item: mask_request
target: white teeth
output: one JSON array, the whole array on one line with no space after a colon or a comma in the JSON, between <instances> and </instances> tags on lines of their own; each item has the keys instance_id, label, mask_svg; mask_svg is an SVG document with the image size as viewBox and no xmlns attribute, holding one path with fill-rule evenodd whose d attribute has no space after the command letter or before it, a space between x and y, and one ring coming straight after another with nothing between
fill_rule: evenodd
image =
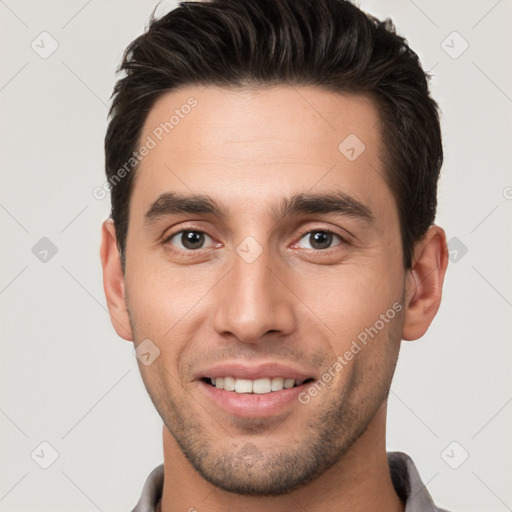
<instances>
[{"instance_id":1,"label":"white teeth","mask_svg":"<svg viewBox=\"0 0 512 512\"><path fill-rule=\"evenodd\" d=\"M291 388L293 387L295 383L294 379L285 379L284 382L284 388L286 389Z\"/></svg>"},{"instance_id":2,"label":"white teeth","mask_svg":"<svg viewBox=\"0 0 512 512\"><path fill-rule=\"evenodd\" d=\"M258 379L252 382L253 390L252 388L253 393L262 394L271 392L271 380L268 378L264 378L262 379Z\"/></svg>"},{"instance_id":3,"label":"white teeth","mask_svg":"<svg viewBox=\"0 0 512 512\"><path fill-rule=\"evenodd\" d=\"M284 389L284 379L282 378L276 377L278 378L273 378L271 382L271 390L274 391L279 391L283 389Z\"/></svg>"},{"instance_id":4,"label":"white teeth","mask_svg":"<svg viewBox=\"0 0 512 512\"><path fill-rule=\"evenodd\" d=\"M295 380L289 378L285 379L280 377L270 378L263 378L254 380L244 379L236 379L232 377L219 377L210 379L212 385L218 389L237 392L235 393L245 393L266 394L271 392L280 391L284 389L289 389L302 384L304 381L299 379Z\"/></svg>"},{"instance_id":5,"label":"white teeth","mask_svg":"<svg viewBox=\"0 0 512 512\"><path fill-rule=\"evenodd\" d=\"M234 391L235 389L235 384L236 382L234 378L230 377L225 377L224 380L224 384L223 389L229 391Z\"/></svg>"},{"instance_id":6,"label":"white teeth","mask_svg":"<svg viewBox=\"0 0 512 512\"><path fill-rule=\"evenodd\" d=\"M253 383L251 380L243 379L236 379L235 382L235 392L240 393L251 393L253 390Z\"/></svg>"}]
</instances>

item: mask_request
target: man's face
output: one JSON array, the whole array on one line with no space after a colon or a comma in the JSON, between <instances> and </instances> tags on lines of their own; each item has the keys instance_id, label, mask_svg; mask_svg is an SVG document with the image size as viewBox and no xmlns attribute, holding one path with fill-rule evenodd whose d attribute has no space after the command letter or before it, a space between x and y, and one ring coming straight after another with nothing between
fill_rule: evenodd
<instances>
[{"instance_id":1,"label":"man's face","mask_svg":"<svg viewBox=\"0 0 512 512\"><path fill-rule=\"evenodd\" d=\"M209 481L226 490L248 494L278 494L302 486L335 464L384 409L400 344L405 276L397 208L391 192L385 181L377 110L369 99L309 88L281 86L256 90L189 87L163 95L148 115L140 140L141 145L150 137L157 142L137 168L130 208L125 270L126 300L136 347L148 338L162 353L149 366L140 365L145 385L166 426L195 468ZM180 119L159 142L154 131L179 109ZM198 105L180 110L191 96ZM219 389L210 384L214 378L224 378ZM298 386L278 390L292 381ZM202 201L186 201L194 196L202 196Z\"/></svg>"}]
</instances>

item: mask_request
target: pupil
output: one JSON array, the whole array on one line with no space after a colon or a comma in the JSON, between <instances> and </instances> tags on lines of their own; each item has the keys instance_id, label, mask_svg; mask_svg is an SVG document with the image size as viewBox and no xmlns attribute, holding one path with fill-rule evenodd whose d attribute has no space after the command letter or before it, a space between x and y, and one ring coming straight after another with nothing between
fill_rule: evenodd
<instances>
[{"instance_id":1,"label":"pupil","mask_svg":"<svg viewBox=\"0 0 512 512\"><path fill-rule=\"evenodd\" d=\"M310 241L311 245L315 248L320 249L328 248L332 241L332 233L325 232L316 232L310 236Z\"/></svg>"},{"instance_id":2,"label":"pupil","mask_svg":"<svg viewBox=\"0 0 512 512\"><path fill-rule=\"evenodd\" d=\"M204 241L204 237L203 233L200 233L192 231L182 232L182 245L188 249L194 249L200 247Z\"/></svg>"}]
</instances>

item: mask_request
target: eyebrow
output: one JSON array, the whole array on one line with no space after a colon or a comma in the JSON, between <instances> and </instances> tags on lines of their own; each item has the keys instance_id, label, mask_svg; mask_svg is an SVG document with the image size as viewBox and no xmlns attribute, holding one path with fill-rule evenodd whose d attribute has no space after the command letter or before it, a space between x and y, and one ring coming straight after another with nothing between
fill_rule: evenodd
<instances>
[{"instance_id":1,"label":"eyebrow","mask_svg":"<svg viewBox=\"0 0 512 512\"><path fill-rule=\"evenodd\" d=\"M363 220L369 223L374 222L374 217L372 211L367 205L353 197L341 191L335 191L328 193L303 193L295 195L289 198L283 198L279 206L273 209L274 214L279 220L295 214L322 214L335 213Z\"/></svg>"},{"instance_id":2,"label":"eyebrow","mask_svg":"<svg viewBox=\"0 0 512 512\"><path fill-rule=\"evenodd\" d=\"M145 224L148 225L167 215L187 213L194 214L209 214L221 218L227 217L227 210L209 196L196 194L192 195L185 195L173 192L168 192L160 195L153 203L145 215Z\"/></svg>"},{"instance_id":3,"label":"eyebrow","mask_svg":"<svg viewBox=\"0 0 512 512\"><path fill-rule=\"evenodd\" d=\"M373 224L374 216L371 210L367 205L353 197L341 191L326 193L301 193L286 198L282 198L278 205L271 208L272 215L278 220L295 215L304 214L323 214L334 213L360 219ZM144 221L145 225L152 224L161 218L169 215L186 213L211 215L223 219L228 218L228 209L209 196L201 194L186 195L174 192L167 192L160 195L152 204L146 213Z\"/></svg>"}]
</instances>

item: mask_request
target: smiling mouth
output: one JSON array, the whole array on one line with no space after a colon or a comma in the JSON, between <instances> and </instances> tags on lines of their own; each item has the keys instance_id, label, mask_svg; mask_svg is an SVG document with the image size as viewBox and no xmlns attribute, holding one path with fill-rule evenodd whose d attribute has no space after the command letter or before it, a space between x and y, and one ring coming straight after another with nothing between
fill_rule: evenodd
<instances>
[{"instance_id":1,"label":"smiling mouth","mask_svg":"<svg viewBox=\"0 0 512 512\"><path fill-rule=\"evenodd\" d=\"M224 377L210 378L201 378L202 381L217 389L242 394L267 394L288 389L294 388L313 381L313 378L303 379L294 379L279 377L255 379L256 380L234 378L229 376Z\"/></svg>"}]
</instances>

